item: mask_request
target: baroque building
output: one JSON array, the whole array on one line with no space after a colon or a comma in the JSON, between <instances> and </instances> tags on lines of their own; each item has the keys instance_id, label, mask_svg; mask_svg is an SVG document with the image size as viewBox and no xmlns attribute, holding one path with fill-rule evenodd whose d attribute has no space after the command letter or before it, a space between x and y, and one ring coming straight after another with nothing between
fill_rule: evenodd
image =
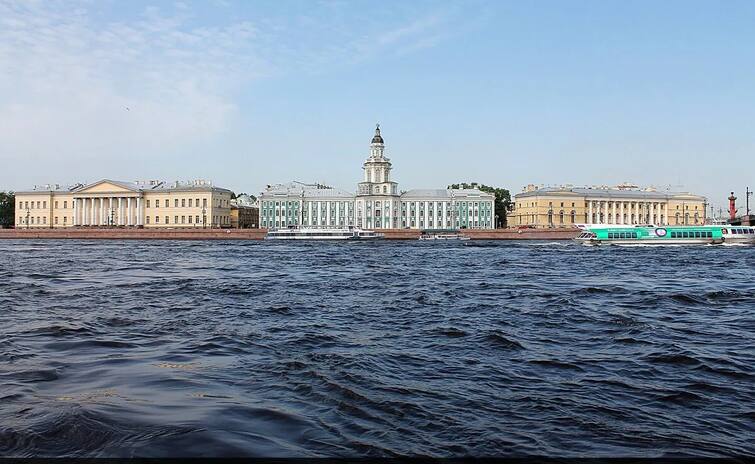
<instances>
[{"instance_id":1,"label":"baroque building","mask_svg":"<svg viewBox=\"0 0 755 464\"><path fill-rule=\"evenodd\" d=\"M71 186L47 185L16 193L16 228L107 227L184 228L191 227L230 227L230 190L213 186L210 182L200 180L185 183L177 182L169 183L161 181L125 182L104 179L88 185L76 184Z\"/></svg>"},{"instance_id":2,"label":"baroque building","mask_svg":"<svg viewBox=\"0 0 755 464\"><path fill-rule=\"evenodd\" d=\"M689 193L675 192L660 192L649 188L641 189L634 185L623 184L613 187L549 187L539 188L531 184L522 192L514 196L514 211L510 215L509 225L543 228L573 227L577 224L601 224L634 225L648 224L663 225L700 225L705 223L706 203L705 197Z\"/></svg>"},{"instance_id":3,"label":"baroque building","mask_svg":"<svg viewBox=\"0 0 755 464\"><path fill-rule=\"evenodd\" d=\"M475 189L424 189L399 192L398 183L392 180L392 162L385 154L385 144L378 125L371 141L369 154L362 167L363 171L362 181L358 183L356 194L320 184L307 184L299 182L271 185L260 195L260 227L273 228L301 225L316 227L344 227L353 226L371 229L391 228L440 229L492 228L495 220L494 209L494 195Z\"/></svg>"}]
</instances>

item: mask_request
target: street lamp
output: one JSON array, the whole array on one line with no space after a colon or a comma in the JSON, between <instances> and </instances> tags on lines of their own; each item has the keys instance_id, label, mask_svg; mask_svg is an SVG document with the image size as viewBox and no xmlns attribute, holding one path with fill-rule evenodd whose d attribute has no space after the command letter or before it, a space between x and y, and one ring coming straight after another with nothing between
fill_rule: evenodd
<instances>
[{"instance_id":1,"label":"street lamp","mask_svg":"<svg viewBox=\"0 0 755 464\"><path fill-rule=\"evenodd\" d=\"M496 230L499 226L498 219L499 218L498 214L495 214L495 222L494 227Z\"/></svg>"},{"instance_id":2,"label":"street lamp","mask_svg":"<svg viewBox=\"0 0 755 464\"><path fill-rule=\"evenodd\" d=\"M26 221L27 229L31 228L30 227L30 210L27 206L26 211Z\"/></svg>"},{"instance_id":3,"label":"street lamp","mask_svg":"<svg viewBox=\"0 0 755 464\"><path fill-rule=\"evenodd\" d=\"M110 207L109 224L109 225L111 228L114 224L114 218L115 208Z\"/></svg>"}]
</instances>

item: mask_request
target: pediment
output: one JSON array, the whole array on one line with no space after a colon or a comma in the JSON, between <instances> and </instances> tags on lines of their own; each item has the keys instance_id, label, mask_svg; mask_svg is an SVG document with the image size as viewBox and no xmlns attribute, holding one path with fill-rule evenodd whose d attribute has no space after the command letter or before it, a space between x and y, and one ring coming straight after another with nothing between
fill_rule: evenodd
<instances>
[{"instance_id":1,"label":"pediment","mask_svg":"<svg viewBox=\"0 0 755 464\"><path fill-rule=\"evenodd\" d=\"M140 191L136 188L130 186L126 183L108 180L101 180L101 181L93 183L79 189L76 193L133 193Z\"/></svg>"}]
</instances>

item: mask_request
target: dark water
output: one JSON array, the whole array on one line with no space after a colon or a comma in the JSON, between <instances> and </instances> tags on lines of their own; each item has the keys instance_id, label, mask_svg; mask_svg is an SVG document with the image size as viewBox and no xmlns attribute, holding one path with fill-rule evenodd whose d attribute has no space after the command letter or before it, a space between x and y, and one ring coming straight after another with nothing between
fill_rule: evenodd
<instances>
[{"instance_id":1,"label":"dark water","mask_svg":"<svg viewBox=\"0 0 755 464\"><path fill-rule=\"evenodd\" d=\"M401 455L716 456L755 455L755 248L587 248L569 243L474 242L443 245L414 242L287 244L256 242L178 242L0 241L0 456L382 456Z\"/></svg>"}]
</instances>

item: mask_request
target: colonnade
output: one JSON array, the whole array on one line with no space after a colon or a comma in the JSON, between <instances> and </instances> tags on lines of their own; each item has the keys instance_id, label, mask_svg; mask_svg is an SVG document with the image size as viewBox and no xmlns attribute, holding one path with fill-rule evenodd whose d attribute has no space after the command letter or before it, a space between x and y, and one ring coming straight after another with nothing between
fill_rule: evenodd
<instances>
[{"instance_id":1,"label":"colonnade","mask_svg":"<svg viewBox=\"0 0 755 464\"><path fill-rule=\"evenodd\" d=\"M143 218L142 197L84 197L82 198L74 198L74 226L143 226Z\"/></svg>"},{"instance_id":2,"label":"colonnade","mask_svg":"<svg viewBox=\"0 0 755 464\"><path fill-rule=\"evenodd\" d=\"M588 200L587 224L617 224L621 225L644 224L669 225L668 208L667 202L628 201L605 200Z\"/></svg>"}]
</instances>

